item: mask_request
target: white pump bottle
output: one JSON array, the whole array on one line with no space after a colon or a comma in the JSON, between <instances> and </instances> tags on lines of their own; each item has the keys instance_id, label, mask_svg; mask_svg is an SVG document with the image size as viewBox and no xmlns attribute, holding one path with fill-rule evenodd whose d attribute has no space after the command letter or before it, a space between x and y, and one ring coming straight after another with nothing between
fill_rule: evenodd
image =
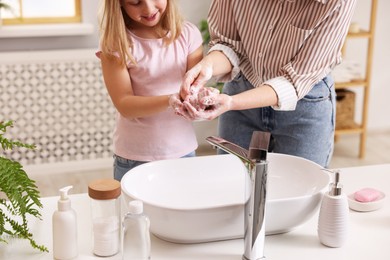
<instances>
[{"instance_id":1,"label":"white pump bottle","mask_svg":"<svg viewBox=\"0 0 390 260\"><path fill-rule=\"evenodd\" d=\"M75 258L78 254L77 229L77 220L75 211L71 207L71 202L68 196L68 192L73 186L68 186L60 189L60 198L58 202L58 209L54 212L52 220L53 224L53 255L54 259L62 260Z\"/></svg>"}]
</instances>

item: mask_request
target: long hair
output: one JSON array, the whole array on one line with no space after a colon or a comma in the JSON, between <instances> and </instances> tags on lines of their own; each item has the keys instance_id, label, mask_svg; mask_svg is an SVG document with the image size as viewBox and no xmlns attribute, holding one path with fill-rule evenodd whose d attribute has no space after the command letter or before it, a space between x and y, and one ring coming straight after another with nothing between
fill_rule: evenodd
<instances>
[{"instance_id":1,"label":"long hair","mask_svg":"<svg viewBox=\"0 0 390 260\"><path fill-rule=\"evenodd\" d=\"M127 15L125 11L121 6L121 0L103 0L99 14L100 36L101 50L103 55L106 55L111 58L119 57L119 61L122 65L126 65L129 62L135 64L137 64L132 54L133 42L127 32L127 28L129 31L133 22ZM156 31L159 36L164 39L164 43L167 45L171 43L181 35L183 19L180 14L175 0L167 0L167 6L165 11L162 15L160 22L156 27Z\"/></svg>"}]
</instances>

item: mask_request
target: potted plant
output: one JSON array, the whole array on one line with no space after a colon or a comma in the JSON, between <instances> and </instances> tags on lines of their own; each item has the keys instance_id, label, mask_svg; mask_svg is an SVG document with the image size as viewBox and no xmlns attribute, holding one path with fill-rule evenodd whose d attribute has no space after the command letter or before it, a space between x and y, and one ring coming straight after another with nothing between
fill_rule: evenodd
<instances>
[{"instance_id":1,"label":"potted plant","mask_svg":"<svg viewBox=\"0 0 390 260\"><path fill-rule=\"evenodd\" d=\"M5 1L1 0L0 1L0 9L11 9L10 5L9 5L3 2Z\"/></svg>"},{"instance_id":2,"label":"potted plant","mask_svg":"<svg viewBox=\"0 0 390 260\"><path fill-rule=\"evenodd\" d=\"M208 28L208 24L207 20L204 20L204 19L200 21L199 25L199 29L202 35L204 45L208 45L208 44L210 40L210 34Z\"/></svg>"},{"instance_id":3,"label":"potted plant","mask_svg":"<svg viewBox=\"0 0 390 260\"><path fill-rule=\"evenodd\" d=\"M41 214L39 210L43 207L40 201L40 195L34 180L31 180L23 169L22 165L18 162L5 157L4 155L0 154L0 242L7 243L10 238L14 238L27 239L32 247L43 252L49 252L45 246L37 244L33 238L33 236L29 229L28 224L27 217L30 216L41 219ZM0 121L0 144L3 151L12 150L16 147L23 147L29 149L35 149L34 145L22 143L21 141L8 139L4 136L8 128L13 127L13 121Z\"/></svg>"}]
</instances>

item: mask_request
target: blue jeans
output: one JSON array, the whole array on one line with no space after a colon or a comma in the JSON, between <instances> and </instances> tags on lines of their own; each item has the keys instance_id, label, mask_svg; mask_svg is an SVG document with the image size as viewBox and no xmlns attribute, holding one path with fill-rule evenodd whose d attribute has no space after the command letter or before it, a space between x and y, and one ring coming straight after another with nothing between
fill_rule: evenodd
<instances>
[{"instance_id":1,"label":"blue jeans","mask_svg":"<svg viewBox=\"0 0 390 260\"><path fill-rule=\"evenodd\" d=\"M114 165L113 171L114 179L120 181L127 172L135 167L145 163L147 163L147 161L138 161L127 159L124 158L116 155L114 155ZM182 158L187 157L192 157L196 156L196 155L195 151L194 151L190 153L182 157Z\"/></svg>"},{"instance_id":2,"label":"blue jeans","mask_svg":"<svg viewBox=\"0 0 390 260\"><path fill-rule=\"evenodd\" d=\"M271 152L287 154L302 157L315 162L324 167L328 166L333 152L334 140L335 118L335 93L333 80L329 75L314 86L310 92L305 97L298 101L295 111L278 111L268 107L237 111L230 111L221 115L219 119L219 135L223 138L236 144L248 150L253 131L265 131L271 133L271 140L269 150ZM233 81L226 83L223 89L223 93L230 95L234 95L253 88L251 84L243 75L239 75Z\"/></svg>"}]
</instances>

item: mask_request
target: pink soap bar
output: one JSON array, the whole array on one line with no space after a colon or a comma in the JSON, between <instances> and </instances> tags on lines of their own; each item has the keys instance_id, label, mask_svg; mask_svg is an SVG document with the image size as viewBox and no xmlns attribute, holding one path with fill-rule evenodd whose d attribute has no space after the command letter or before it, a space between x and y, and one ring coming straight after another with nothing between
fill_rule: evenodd
<instances>
[{"instance_id":1,"label":"pink soap bar","mask_svg":"<svg viewBox=\"0 0 390 260\"><path fill-rule=\"evenodd\" d=\"M378 190L371 188L364 188L354 193L354 198L356 201L363 202L371 202L376 200L380 197L380 193Z\"/></svg>"}]
</instances>

